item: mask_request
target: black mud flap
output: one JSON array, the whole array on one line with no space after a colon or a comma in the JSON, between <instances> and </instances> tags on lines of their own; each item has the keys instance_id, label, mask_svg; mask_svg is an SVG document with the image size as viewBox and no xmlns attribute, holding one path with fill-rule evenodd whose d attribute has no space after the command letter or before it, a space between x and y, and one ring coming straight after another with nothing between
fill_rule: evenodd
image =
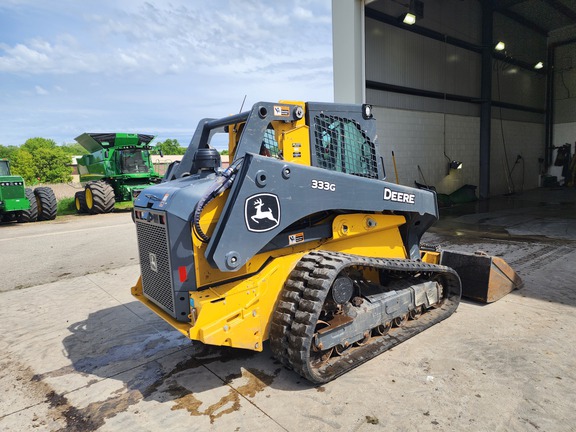
<instances>
[{"instance_id":1,"label":"black mud flap","mask_svg":"<svg viewBox=\"0 0 576 432\"><path fill-rule=\"evenodd\" d=\"M439 264L453 268L458 274L462 283L462 297L484 303L489 303L497 301L515 289L519 289L523 286L523 282L517 274L503 259L491 256L481 253L468 253L442 250Z\"/></svg>"}]
</instances>

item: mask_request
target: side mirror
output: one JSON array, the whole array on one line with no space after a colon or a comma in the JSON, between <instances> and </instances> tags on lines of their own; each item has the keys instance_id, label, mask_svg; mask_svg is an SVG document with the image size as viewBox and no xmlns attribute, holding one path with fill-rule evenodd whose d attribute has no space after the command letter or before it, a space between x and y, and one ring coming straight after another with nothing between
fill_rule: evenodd
<instances>
[{"instance_id":1,"label":"side mirror","mask_svg":"<svg viewBox=\"0 0 576 432\"><path fill-rule=\"evenodd\" d=\"M108 159L109 157L109 151L107 150L105 150L104 155L105 159Z\"/></svg>"},{"instance_id":2,"label":"side mirror","mask_svg":"<svg viewBox=\"0 0 576 432\"><path fill-rule=\"evenodd\" d=\"M162 151L163 150L159 149L159 153L160 157L163 157L164 156Z\"/></svg>"}]
</instances>

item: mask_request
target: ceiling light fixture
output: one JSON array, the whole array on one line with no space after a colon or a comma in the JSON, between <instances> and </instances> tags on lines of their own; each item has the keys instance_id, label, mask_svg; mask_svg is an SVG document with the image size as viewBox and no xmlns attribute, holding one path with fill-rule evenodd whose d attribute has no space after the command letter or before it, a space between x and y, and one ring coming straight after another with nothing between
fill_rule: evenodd
<instances>
[{"instance_id":1,"label":"ceiling light fixture","mask_svg":"<svg viewBox=\"0 0 576 432\"><path fill-rule=\"evenodd\" d=\"M402 22L408 25L412 25L415 24L416 20L416 16L413 14L409 12L407 12L403 17Z\"/></svg>"},{"instance_id":2,"label":"ceiling light fixture","mask_svg":"<svg viewBox=\"0 0 576 432\"><path fill-rule=\"evenodd\" d=\"M534 69L542 69L544 66L543 62L539 61L541 62L536 63L534 67Z\"/></svg>"},{"instance_id":3,"label":"ceiling light fixture","mask_svg":"<svg viewBox=\"0 0 576 432\"><path fill-rule=\"evenodd\" d=\"M503 51L505 48L505 43L501 41L499 41L495 46L495 50L499 51Z\"/></svg>"},{"instance_id":4,"label":"ceiling light fixture","mask_svg":"<svg viewBox=\"0 0 576 432\"><path fill-rule=\"evenodd\" d=\"M424 6L422 0L410 0L408 5L407 3L408 8L407 12L402 14L399 18L404 24L409 25L414 25L417 19L423 19L423 12Z\"/></svg>"}]
</instances>

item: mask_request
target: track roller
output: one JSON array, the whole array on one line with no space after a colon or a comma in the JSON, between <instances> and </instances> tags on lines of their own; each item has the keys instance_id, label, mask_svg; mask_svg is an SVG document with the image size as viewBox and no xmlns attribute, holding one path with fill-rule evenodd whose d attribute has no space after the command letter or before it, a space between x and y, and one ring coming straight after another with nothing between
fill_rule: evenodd
<instances>
[{"instance_id":1,"label":"track roller","mask_svg":"<svg viewBox=\"0 0 576 432\"><path fill-rule=\"evenodd\" d=\"M315 383L324 383L333 379L450 316L456 309L459 301L461 289L459 277L452 269L442 266L409 260L368 258L333 252L319 251L306 255L296 266L286 283L273 316L270 333L270 345L275 356L302 376ZM368 280L365 276L367 269L377 270L380 275L380 281Z\"/></svg>"}]
</instances>

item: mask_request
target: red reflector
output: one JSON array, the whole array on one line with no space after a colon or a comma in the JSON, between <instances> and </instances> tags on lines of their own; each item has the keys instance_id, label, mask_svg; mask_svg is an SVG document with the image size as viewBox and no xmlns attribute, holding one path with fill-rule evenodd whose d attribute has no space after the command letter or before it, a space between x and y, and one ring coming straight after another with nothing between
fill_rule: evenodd
<instances>
[{"instance_id":1,"label":"red reflector","mask_svg":"<svg viewBox=\"0 0 576 432\"><path fill-rule=\"evenodd\" d=\"M186 266L180 266L179 269L179 278L181 283L185 282L187 278Z\"/></svg>"}]
</instances>

